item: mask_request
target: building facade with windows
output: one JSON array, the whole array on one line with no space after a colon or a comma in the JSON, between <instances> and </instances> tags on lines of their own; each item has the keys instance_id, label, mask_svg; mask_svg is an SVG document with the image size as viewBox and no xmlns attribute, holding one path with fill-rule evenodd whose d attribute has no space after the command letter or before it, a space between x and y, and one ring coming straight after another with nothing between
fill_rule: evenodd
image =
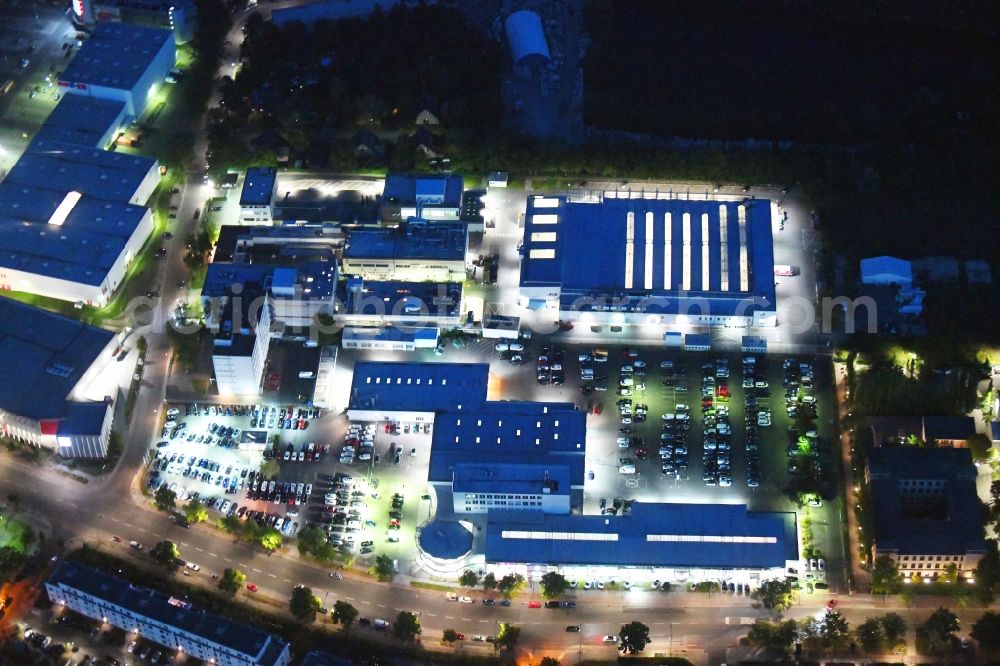
<instances>
[{"instance_id":1,"label":"building facade with windows","mask_svg":"<svg viewBox=\"0 0 1000 666\"><path fill-rule=\"evenodd\" d=\"M482 464L470 462L455 464L452 483L453 510L455 514L486 514L490 509L535 510L550 513L568 514L571 509L570 467L566 465L537 465L509 463Z\"/></svg>"},{"instance_id":2,"label":"building facade with windows","mask_svg":"<svg viewBox=\"0 0 1000 666\"><path fill-rule=\"evenodd\" d=\"M459 220L461 204L465 181L461 175L397 174L387 174L380 203L380 219L383 226L400 226L412 218L431 220Z\"/></svg>"},{"instance_id":3,"label":"building facade with windows","mask_svg":"<svg viewBox=\"0 0 1000 666\"><path fill-rule=\"evenodd\" d=\"M277 190L277 169L273 167L254 167L247 170L244 180L240 200L240 223L246 225L271 225L274 221L273 215L275 198Z\"/></svg>"},{"instance_id":4,"label":"building facade with windows","mask_svg":"<svg viewBox=\"0 0 1000 666\"><path fill-rule=\"evenodd\" d=\"M895 562L904 580L915 577L932 579L952 572L963 577L971 577L985 552L986 545L981 516L982 507L976 491L977 470L968 449L907 446L882 446L872 450L867 463L865 478L871 490L871 502L874 515L873 559L886 555Z\"/></svg>"},{"instance_id":5,"label":"building facade with windows","mask_svg":"<svg viewBox=\"0 0 1000 666\"><path fill-rule=\"evenodd\" d=\"M373 230L367 229L355 230L350 233L343 252L342 271L345 276L355 276L374 281L441 282L464 282L466 277L466 257L468 246L468 226L459 222L439 222L424 220L410 220L398 228Z\"/></svg>"},{"instance_id":6,"label":"building facade with windows","mask_svg":"<svg viewBox=\"0 0 1000 666\"><path fill-rule=\"evenodd\" d=\"M65 559L58 564L46 580L45 586L50 600L85 616L103 621L127 632L133 632L166 648L217 666L287 666L290 662L290 647L287 641L261 631L250 625L239 624L221 616L205 612L186 601L151 590L133 586L127 581Z\"/></svg>"}]
</instances>

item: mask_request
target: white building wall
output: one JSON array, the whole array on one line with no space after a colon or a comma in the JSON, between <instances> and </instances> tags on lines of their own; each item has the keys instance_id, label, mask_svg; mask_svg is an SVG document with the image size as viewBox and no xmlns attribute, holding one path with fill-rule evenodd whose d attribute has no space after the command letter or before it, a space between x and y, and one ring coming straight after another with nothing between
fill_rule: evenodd
<instances>
[{"instance_id":1,"label":"white building wall","mask_svg":"<svg viewBox=\"0 0 1000 666\"><path fill-rule=\"evenodd\" d=\"M80 302L90 305L100 306L106 303L108 296L102 289L101 285L86 285L61 279L3 267L0 271L0 289L20 291L72 302Z\"/></svg>"},{"instance_id":2,"label":"white building wall","mask_svg":"<svg viewBox=\"0 0 1000 666\"><path fill-rule=\"evenodd\" d=\"M154 226L152 213L151 209L146 209L144 215L132 234L115 263L109 271L102 286L102 291L110 297L125 278L127 270L140 251L152 232Z\"/></svg>"},{"instance_id":3,"label":"white building wall","mask_svg":"<svg viewBox=\"0 0 1000 666\"><path fill-rule=\"evenodd\" d=\"M157 160L150 168L139 185L129 202L130 204L145 206L159 184L161 179L160 170L160 165Z\"/></svg>"},{"instance_id":4,"label":"white building wall","mask_svg":"<svg viewBox=\"0 0 1000 666\"><path fill-rule=\"evenodd\" d=\"M158 88L165 84L165 78L176 63L176 42L172 31L170 36L164 43L132 90L131 94L133 101L135 118L141 116Z\"/></svg>"},{"instance_id":5,"label":"white building wall","mask_svg":"<svg viewBox=\"0 0 1000 666\"><path fill-rule=\"evenodd\" d=\"M106 458L108 454L108 447L114 411L113 404L109 402L106 408L104 420L100 433L89 435L57 436L57 451L62 458L76 458L97 459Z\"/></svg>"},{"instance_id":6,"label":"white building wall","mask_svg":"<svg viewBox=\"0 0 1000 666\"><path fill-rule=\"evenodd\" d=\"M256 380L257 374L254 369L253 355L241 356L218 354L212 356L218 391L221 396L252 395L259 395L261 390L260 383Z\"/></svg>"},{"instance_id":7,"label":"white building wall","mask_svg":"<svg viewBox=\"0 0 1000 666\"><path fill-rule=\"evenodd\" d=\"M240 221L242 225L268 225L273 224L274 220L273 215L273 206L241 205L240 212Z\"/></svg>"},{"instance_id":8,"label":"white building wall","mask_svg":"<svg viewBox=\"0 0 1000 666\"><path fill-rule=\"evenodd\" d=\"M437 260L374 258L352 258L344 257L342 274L346 276L359 276L366 280L381 281L399 281L464 282L466 277L465 260Z\"/></svg>"},{"instance_id":9,"label":"white building wall","mask_svg":"<svg viewBox=\"0 0 1000 666\"><path fill-rule=\"evenodd\" d=\"M570 494L562 494L538 493L534 494L518 493L482 493L453 491L453 509L455 514L484 514L490 509L526 510L541 510L545 513L558 514L570 514Z\"/></svg>"},{"instance_id":10,"label":"white building wall","mask_svg":"<svg viewBox=\"0 0 1000 666\"><path fill-rule=\"evenodd\" d=\"M372 422L387 421L433 423L434 419L434 412L419 412L415 411L411 412L370 409L350 409L348 412L348 417L350 421Z\"/></svg>"}]
</instances>

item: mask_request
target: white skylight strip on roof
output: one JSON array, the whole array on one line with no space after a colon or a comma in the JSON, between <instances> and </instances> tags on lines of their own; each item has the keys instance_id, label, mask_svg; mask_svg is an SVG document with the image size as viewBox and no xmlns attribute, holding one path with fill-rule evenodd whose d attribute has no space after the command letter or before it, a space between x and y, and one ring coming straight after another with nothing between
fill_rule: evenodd
<instances>
[{"instance_id":1,"label":"white skylight strip on roof","mask_svg":"<svg viewBox=\"0 0 1000 666\"><path fill-rule=\"evenodd\" d=\"M666 211L664 221L664 290L671 290L672 251L672 214Z\"/></svg>"},{"instance_id":2,"label":"white skylight strip on roof","mask_svg":"<svg viewBox=\"0 0 1000 666\"><path fill-rule=\"evenodd\" d=\"M646 213L645 222L645 255L644 268L645 272L644 279L644 288L648 290L653 289L653 262L654 248L653 244L654 228L654 215L651 211Z\"/></svg>"},{"instance_id":3,"label":"white skylight strip on roof","mask_svg":"<svg viewBox=\"0 0 1000 666\"><path fill-rule=\"evenodd\" d=\"M709 218L707 213L702 213L701 224L702 246L701 250L702 286L702 291L708 291L710 287L709 254L710 253L709 242Z\"/></svg>"},{"instance_id":4,"label":"white skylight strip on roof","mask_svg":"<svg viewBox=\"0 0 1000 666\"><path fill-rule=\"evenodd\" d=\"M557 239L557 232L535 232L531 234L530 239L533 242L537 242L541 243L546 242L555 242Z\"/></svg>"},{"instance_id":5,"label":"white skylight strip on roof","mask_svg":"<svg viewBox=\"0 0 1000 666\"><path fill-rule=\"evenodd\" d=\"M687 535L665 534L650 534L646 536L646 542L672 542L695 543L731 543L754 544L773 544L777 543L777 538L772 536L741 536L719 535Z\"/></svg>"},{"instance_id":6,"label":"white skylight strip on roof","mask_svg":"<svg viewBox=\"0 0 1000 666\"><path fill-rule=\"evenodd\" d=\"M722 291L729 291L728 245L727 207L721 204L719 208L720 228L720 287Z\"/></svg>"},{"instance_id":7,"label":"white skylight strip on roof","mask_svg":"<svg viewBox=\"0 0 1000 666\"><path fill-rule=\"evenodd\" d=\"M65 196L48 220L48 224L58 226L62 226L74 208L81 198L81 193L74 191L69 191Z\"/></svg>"},{"instance_id":8,"label":"white skylight strip on roof","mask_svg":"<svg viewBox=\"0 0 1000 666\"><path fill-rule=\"evenodd\" d=\"M629 211L627 214L626 229L625 262L624 271L625 289L632 289L634 276L634 235L635 217L634 212Z\"/></svg>"},{"instance_id":9,"label":"white skylight strip on roof","mask_svg":"<svg viewBox=\"0 0 1000 666\"><path fill-rule=\"evenodd\" d=\"M533 214L531 217L531 224L536 225L544 225L557 224L559 220L559 216L556 214Z\"/></svg>"},{"instance_id":10,"label":"white skylight strip on roof","mask_svg":"<svg viewBox=\"0 0 1000 666\"><path fill-rule=\"evenodd\" d=\"M532 203L535 208L557 208L559 205L559 199L551 197L534 197Z\"/></svg>"},{"instance_id":11,"label":"white skylight strip on roof","mask_svg":"<svg viewBox=\"0 0 1000 666\"><path fill-rule=\"evenodd\" d=\"M683 252L682 275L682 283L681 288L685 291L690 291L691 287L691 218L690 213L684 212L682 218L682 248Z\"/></svg>"},{"instance_id":12,"label":"white skylight strip on roof","mask_svg":"<svg viewBox=\"0 0 1000 666\"><path fill-rule=\"evenodd\" d=\"M510 530L503 530L501 534L503 539L530 540L587 541L618 541L618 533L590 533L568 532L532 531Z\"/></svg>"},{"instance_id":13,"label":"white skylight strip on roof","mask_svg":"<svg viewBox=\"0 0 1000 666\"><path fill-rule=\"evenodd\" d=\"M556 255L555 249L551 248L538 248L530 250L529 255L529 259L554 259Z\"/></svg>"},{"instance_id":14,"label":"white skylight strip on roof","mask_svg":"<svg viewBox=\"0 0 1000 666\"><path fill-rule=\"evenodd\" d=\"M738 218L740 241L739 267L740 273L740 292L749 292L749 272L747 242L746 213L746 208L743 204L738 207Z\"/></svg>"}]
</instances>

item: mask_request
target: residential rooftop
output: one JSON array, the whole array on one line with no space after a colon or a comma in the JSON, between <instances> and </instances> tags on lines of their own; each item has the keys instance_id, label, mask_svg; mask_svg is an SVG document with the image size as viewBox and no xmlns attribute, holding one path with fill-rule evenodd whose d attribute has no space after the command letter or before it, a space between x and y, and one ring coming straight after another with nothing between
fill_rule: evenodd
<instances>
[{"instance_id":1,"label":"residential rooftop","mask_svg":"<svg viewBox=\"0 0 1000 666\"><path fill-rule=\"evenodd\" d=\"M166 29L142 26L131 23L103 21L97 23L87 40L60 75L60 81L124 90L132 90L144 75L148 67L166 43L174 41L173 31Z\"/></svg>"},{"instance_id":2,"label":"residential rooftop","mask_svg":"<svg viewBox=\"0 0 1000 666\"><path fill-rule=\"evenodd\" d=\"M0 266L49 277L90 285L100 285L119 258L127 243L148 213L144 207L51 190L6 181L0 184Z\"/></svg>"},{"instance_id":3,"label":"residential rooftop","mask_svg":"<svg viewBox=\"0 0 1000 666\"><path fill-rule=\"evenodd\" d=\"M397 228L385 229L363 229L350 232L343 254L345 259L434 259L458 261L464 260L468 244L468 227L463 222L411 220Z\"/></svg>"},{"instance_id":4,"label":"residential rooftop","mask_svg":"<svg viewBox=\"0 0 1000 666\"><path fill-rule=\"evenodd\" d=\"M750 512L745 505L709 504L672 504L635 502L627 515L544 514L540 511L489 510L486 531L485 556L487 562L575 565L609 565L640 568L736 568L757 569L782 568L798 558L794 514L778 512Z\"/></svg>"},{"instance_id":5,"label":"residential rooftop","mask_svg":"<svg viewBox=\"0 0 1000 666\"><path fill-rule=\"evenodd\" d=\"M71 419L88 418L93 414L86 409L78 411L71 405L90 403L71 403L66 400L80 379L110 343L114 336L112 332L83 324L75 320L5 298L0 298L0 366L3 370L0 383L0 410L36 420L55 419L66 416Z\"/></svg>"},{"instance_id":6,"label":"residential rooftop","mask_svg":"<svg viewBox=\"0 0 1000 666\"><path fill-rule=\"evenodd\" d=\"M684 314L692 304L705 300L715 314L735 314L745 302L753 304L750 310L775 310L774 268L770 201L757 199L741 202L668 199L605 199L600 202L575 202L561 196L531 196L527 203L520 282L522 287L552 286L561 288L562 310L587 310L596 307L577 301L591 297L619 297L635 301L625 310L638 309L654 314Z\"/></svg>"},{"instance_id":7,"label":"residential rooftop","mask_svg":"<svg viewBox=\"0 0 1000 666\"><path fill-rule=\"evenodd\" d=\"M277 663L287 645L286 641L250 625L234 622L225 617L204 611L185 601L151 590L131 585L128 581L64 559L55 567L46 582L54 586L61 585L115 605L134 614L187 633L223 647L254 663L267 666Z\"/></svg>"}]
</instances>

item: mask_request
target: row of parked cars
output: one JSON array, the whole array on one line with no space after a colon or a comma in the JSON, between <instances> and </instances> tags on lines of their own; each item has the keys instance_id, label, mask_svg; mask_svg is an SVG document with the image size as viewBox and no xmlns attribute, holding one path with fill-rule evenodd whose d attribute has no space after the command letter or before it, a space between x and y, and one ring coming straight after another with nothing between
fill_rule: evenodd
<instances>
[{"instance_id":1,"label":"row of parked cars","mask_svg":"<svg viewBox=\"0 0 1000 666\"><path fill-rule=\"evenodd\" d=\"M536 380L541 385L560 385L565 384L564 355L561 349L555 347L543 346L536 361Z\"/></svg>"},{"instance_id":2,"label":"row of parked cars","mask_svg":"<svg viewBox=\"0 0 1000 666\"><path fill-rule=\"evenodd\" d=\"M253 474L250 470L231 465L224 468L220 463L193 455L173 453L167 454L162 450L158 450L151 466L147 486L154 491L165 485L176 494L178 500L199 499L199 492L186 489L177 482L168 480L166 475L179 476L218 487L225 493L236 493L246 485L248 475Z\"/></svg>"},{"instance_id":3,"label":"row of parked cars","mask_svg":"<svg viewBox=\"0 0 1000 666\"><path fill-rule=\"evenodd\" d=\"M252 501L263 501L291 506L298 506L308 503L313 487L311 483L297 482L283 482L273 479L265 479L260 471L252 472L247 491L247 498Z\"/></svg>"}]
</instances>

